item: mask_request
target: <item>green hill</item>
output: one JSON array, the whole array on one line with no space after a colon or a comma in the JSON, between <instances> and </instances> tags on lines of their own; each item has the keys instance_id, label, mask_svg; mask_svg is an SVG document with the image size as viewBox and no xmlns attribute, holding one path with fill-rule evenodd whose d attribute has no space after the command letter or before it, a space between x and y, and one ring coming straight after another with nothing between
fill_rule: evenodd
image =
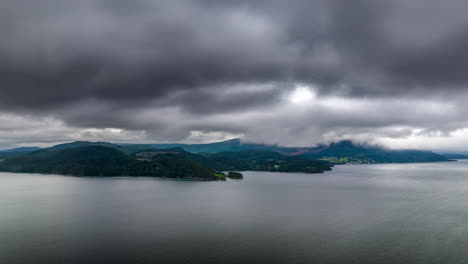
<instances>
[{"instance_id":1,"label":"green hill","mask_svg":"<svg viewBox=\"0 0 468 264\"><path fill-rule=\"evenodd\" d=\"M225 152L208 155L206 165L218 170L260 171L281 172L293 172L316 173L320 173L331 170L330 163L320 161L312 159L308 159L297 156L285 156L279 153L273 152L259 151L251 150L253 151L233 152Z\"/></svg>"},{"instance_id":2,"label":"green hill","mask_svg":"<svg viewBox=\"0 0 468 264\"><path fill-rule=\"evenodd\" d=\"M214 153L196 154L185 151L181 147L163 150L161 150L176 153L188 159L196 161L218 171L259 171L282 172L293 172L316 173L320 173L331 170L331 166L328 162L320 161L313 159L296 156L286 156L276 152L268 151L258 151L254 150L238 152L230 152Z\"/></svg>"},{"instance_id":3,"label":"green hill","mask_svg":"<svg viewBox=\"0 0 468 264\"><path fill-rule=\"evenodd\" d=\"M129 156L123 152L112 147L102 146L78 146L80 147L58 148L52 148L36 151L19 156L6 159L0 163L0 171L31 173L43 173L67 175L82 176L147 176L181 178L216 179L215 171L201 164L178 155L168 154L159 155L148 160L138 160Z\"/></svg>"}]
</instances>

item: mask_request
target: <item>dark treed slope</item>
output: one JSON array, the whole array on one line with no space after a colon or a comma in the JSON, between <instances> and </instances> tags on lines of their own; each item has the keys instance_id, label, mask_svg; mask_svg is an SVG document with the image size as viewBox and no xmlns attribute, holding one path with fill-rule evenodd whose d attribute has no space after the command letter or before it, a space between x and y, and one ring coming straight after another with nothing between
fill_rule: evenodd
<instances>
[{"instance_id":1,"label":"dark treed slope","mask_svg":"<svg viewBox=\"0 0 468 264\"><path fill-rule=\"evenodd\" d=\"M149 160L137 160L114 148L102 146L85 146L81 147L59 148L53 148L41 150L25 154L21 156L9 158L0 163L0 170L14 172L37 173L45 173L80 176L152 176L161 177L184 178L217 179L214 175L215 171L194 161L185 158L179 155L168 154L160 155Z\"/></svg>"},{"instance_id":2,"label":"dark treed slope","mask_svg":"<svg viewBox=\"0 0 468 264\"><path fill-rule=\"evenodd\" d=\"M121 171L127 172L126 166L131 167L133 160L123 153L112 148L97 146L90 146L88 147L80 147L65 149L46 149L33 152L17 157L7 159L0 164L0 169L16 172L47 173L70 175L121 175Z\"/></svg>"},{"instance_id":3,"label":"dark treed slope","mask_svg":"<svg viewBox=\"0 0 468 264\"><path fill-rule=\"evenodd\" d=\"M306 157L296 156L286 156L276 152L268 151L260 151L252 150L237 152L205 153L201 155L188 152L179 147L178 148L166 149L165 151L176 153L189 159L194 160L218 171L259 171L282 172L293 172L316 173L321 173L332 169L329 163L325 161L320 161ZM141 155L142 153L136 154Z\"/></svg>"},{"instance_id":4,"label":"dark treed slope","mask_svg":"<svg viewBox=\"0 0 468 264\"><path fill-rule=\"evenodd\" d=\"M313 159L296 156L285 156L277 152L273 152L250 150L251 151L233 152L223 152L206 155L207 160L205 164L217 170L261 171L280 172L293 172L316 173L320 173L326 171L331 170L330 164L327 162L320 161Z\"/></svg>"}]
</instances>

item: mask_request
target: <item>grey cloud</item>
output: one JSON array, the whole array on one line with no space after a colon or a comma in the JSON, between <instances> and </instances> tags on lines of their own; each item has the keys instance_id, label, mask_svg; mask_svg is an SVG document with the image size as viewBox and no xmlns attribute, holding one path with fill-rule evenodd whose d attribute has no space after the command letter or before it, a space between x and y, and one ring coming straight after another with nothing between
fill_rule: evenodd
<instances>
[{"instance_id":1,"label":"grey cloud","mask_svg":"<svg viewBox=\"0 0 468 264\"><path fill-rule=\"evenodd\" d=\"M94 129L118 128L144 134L141 139L175 141L189 137L192 131L210 131L240 134L258 141L289 144L311 144L327 138L368 134L368 136L407 137L417 128L420 135L441 131L446 134L466 126L464 105L468 76L464 71L468 66L467 2L459 0L438 1L434 0L359 0L353 1L331 0L252 1L204 0L137 0L133 1L113 0L5 0L0 2L0 111L39 117L52 117L71 128ZM290 107L284 98L295 89L297 82L313 87L317 93L316 105L331 98L347 100L365 100L348 109L319 105L303 110Z\"/></svg>"},{"instance_id":2,"label":"grey cloud","mask_svg":"<svg viewBox=\"0 0 468 264\"><path fill-rule=\"evenodd\" d=\"M86 0L77 2L52 0L38 2L28 0L8 1L1 3L4 36L0 42L0 75L2 82L2 106L42 107L90 98L112 101L144 101L149 98L163 98L178 90L190 90L247 82L269 82L298 81L320 83L324 91L332 90L340 83L348 84L351 93L364 94L392 94L421 86L459 86L467 81L463 70L468 62L468 53L465 49L468 39L463 30L468 22L461 10L466 10L463 2L452 0L441 5L438 1L413 1L411 5L403 1L300 1L215 1L120 1ZM411 40L411 34L432 30L433 25L444 24L445 20L452 21L457 16L457 23L452 23L448 34L445 26L438 26L432 33L440 38L420 36L421 44Z\"/></svg>"}]
</instances>

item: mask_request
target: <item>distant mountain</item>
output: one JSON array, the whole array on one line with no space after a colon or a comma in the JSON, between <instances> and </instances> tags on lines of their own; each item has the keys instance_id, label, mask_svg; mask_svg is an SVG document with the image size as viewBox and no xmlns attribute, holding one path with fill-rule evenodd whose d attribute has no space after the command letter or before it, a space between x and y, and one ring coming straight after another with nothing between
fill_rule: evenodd
<instances>
[{"instance_id":1,"label":"distant mountain","mask_svg":"<svg viewBox=\"0 0 468 264\"><path fill-rule=\"evenodd\" d=\"M314 147L303 147L299 148L289 147L281 147L276 145L272 145L249 143L244 143L239 139L207 144L196 144L192 145L184 144L151 144L154 148L175 147L180 147L187 151L197 153L241 152L254 150L259 151L276 152L288 156L301 156L307 159L319 159L328 161L334 164L357 163L399 163L422 162L447 161L449 158L439 154L429 151L409 150L391 150L379 146L353 143L352 141L346 140L325 145L321 145Z\"/></svg>"},{"instance_id":2,"label":"distant mountain","mask_svg":"<svg viewBox=\"0 0 468 264\"><path fill-rule=\"evenodd\" d=\"M195 153L208 153L231 152L239 152L241 151L252 150L271 151L288 153L297 151L295 148L289 148L281 147L274 145L270 145L250 143L241 142L241 140L237 138L220 142L204 144L151 144L152 147L160 149L179 147L187 151Z\"/></svg>"},{"instance_id":3,"label":"distant mountain","mask_svg":"<svg viewBox=\"0 0 468 264\"><path fill-rule=\"evenodd\" d=\"M21 148L17 148L6 150L0 151L0 159L10 157L18 156L23 154L26 153L38 150L42 149L41 148L35 147L19 147Z\"/></svg>"},{"instance_id":4,"label":"distant mountain","mask_svg":"<svg viewBox=\"0 0 468 264\"><path fill-rule=\"evenodd\" d=\"M7 150L0 151L3 152L10 152L8 153L14 152L18 152L23 153L30 152L42 149L38 147L18 147L20 148L15 148Z\"/></svg>"},{"instance_id":5,"label":"distant mountain","mask_svg":"<svg viewBox=\"0 0 468 264\"><path fill-rule=\"evenodd\" d=\"M449 159L468 159L468 155L461 154L457 154L443 153L445 154L440 154L443 156Z\"/></svg>"},{"instance_id":6,"label":"distant mountain","mask_svg":"<svg viewBox=\"0 0 468 264\"><path fill-rule=\"evenodd\" d=\"M156 149L150 145L144 144L115 144L107 142L99 142L79 141L75 141L77 142L73 142L56 145L49 148L50 149L64 149L80 147L93 146L101 146L113 148L117 150L121 151L127 154L132 154L143 151L151 151Z\"/></svg>"},{"instance_id":7,"label":"distant mountain","mask_svg":"<svg viewBox=\"0 0 468 264\"><path fill-rule=\"evenodd\" d=\"M75 148L79 147L98 146L102 146L115 148L119 147L117 145L112 143L106 142L98 142L81 141L77 141L73 142L55 145L47 149L60 149Z\"/></svg>"},{"instance_id":8,"label":"distant mountain","mask_svg":"<svg viewBox=\"0 0 468 264\"><path fill-rule=\"evenodd\" d=\"M303 155L328 161L335 164L352 163L404 163L425 162L448 161L448 158L439 154L430 151L408 150L393 150L373 145L356 144L351 141L342 141L313 148Z\"/></svg>"}]
</instances>

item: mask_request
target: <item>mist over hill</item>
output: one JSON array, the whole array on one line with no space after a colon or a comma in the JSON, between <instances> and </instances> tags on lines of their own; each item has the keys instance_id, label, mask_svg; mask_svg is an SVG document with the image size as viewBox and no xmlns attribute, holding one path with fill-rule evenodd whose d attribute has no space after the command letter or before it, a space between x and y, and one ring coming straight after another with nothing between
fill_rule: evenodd
<instances>
[{"instance_id":1,"label":"mist over hill","mask_svg":"<svg viewBox=\"0 0 468 264\"><path fill-rule=\"evenodd\" d=\"M332 163L338 164L347 163L396 163L447 161L449 158L431 151L411 150L394 150L375 145L358 143L353 142L349 140L345 140L328 144L323 144L312 147L283 147L275 145L248 143L243 143L239 138L230 140L208 144L151 144L154 148L179 147L189 152L202 153L239 152L248 150L267 151L276 152L288 156L298 156L326 160Z\"/></svg>"},{"instance_id":2,"label":"mist over hill","mask_svg":"<svg viewBox=\"0 0 468 264\"><path fill-rule=\"evenodd\" d=\"M281 146L243 142L239 139L233 139L220 142L205 144L182 144L178 143L158 144L115 144L107 142L94 142L80 141L62 144L50 147L50 149L61 149L91 146L102 146L116 149L128 155L134 155L140 152L150 152L156 149L165 149L178 148L184 151L193 153L202 154L202 156L217 156L215 154L224 153L223 156L234 156L236 152L268 153L288 157L298 157L304 159L314 159L326 161L333 164L356 163L399 163L422 162L447 161L451 159L463 158L461 154L456 156L448 154L444 155L430 151L414 150L397 150L389 149L376 145L357 143L347 140L320 145L312 147L283 147ZM38 148L26 148L14 149L0 152L0 158L6 158L20 155L37 150Z\"/></svg>"}]
</instances>

